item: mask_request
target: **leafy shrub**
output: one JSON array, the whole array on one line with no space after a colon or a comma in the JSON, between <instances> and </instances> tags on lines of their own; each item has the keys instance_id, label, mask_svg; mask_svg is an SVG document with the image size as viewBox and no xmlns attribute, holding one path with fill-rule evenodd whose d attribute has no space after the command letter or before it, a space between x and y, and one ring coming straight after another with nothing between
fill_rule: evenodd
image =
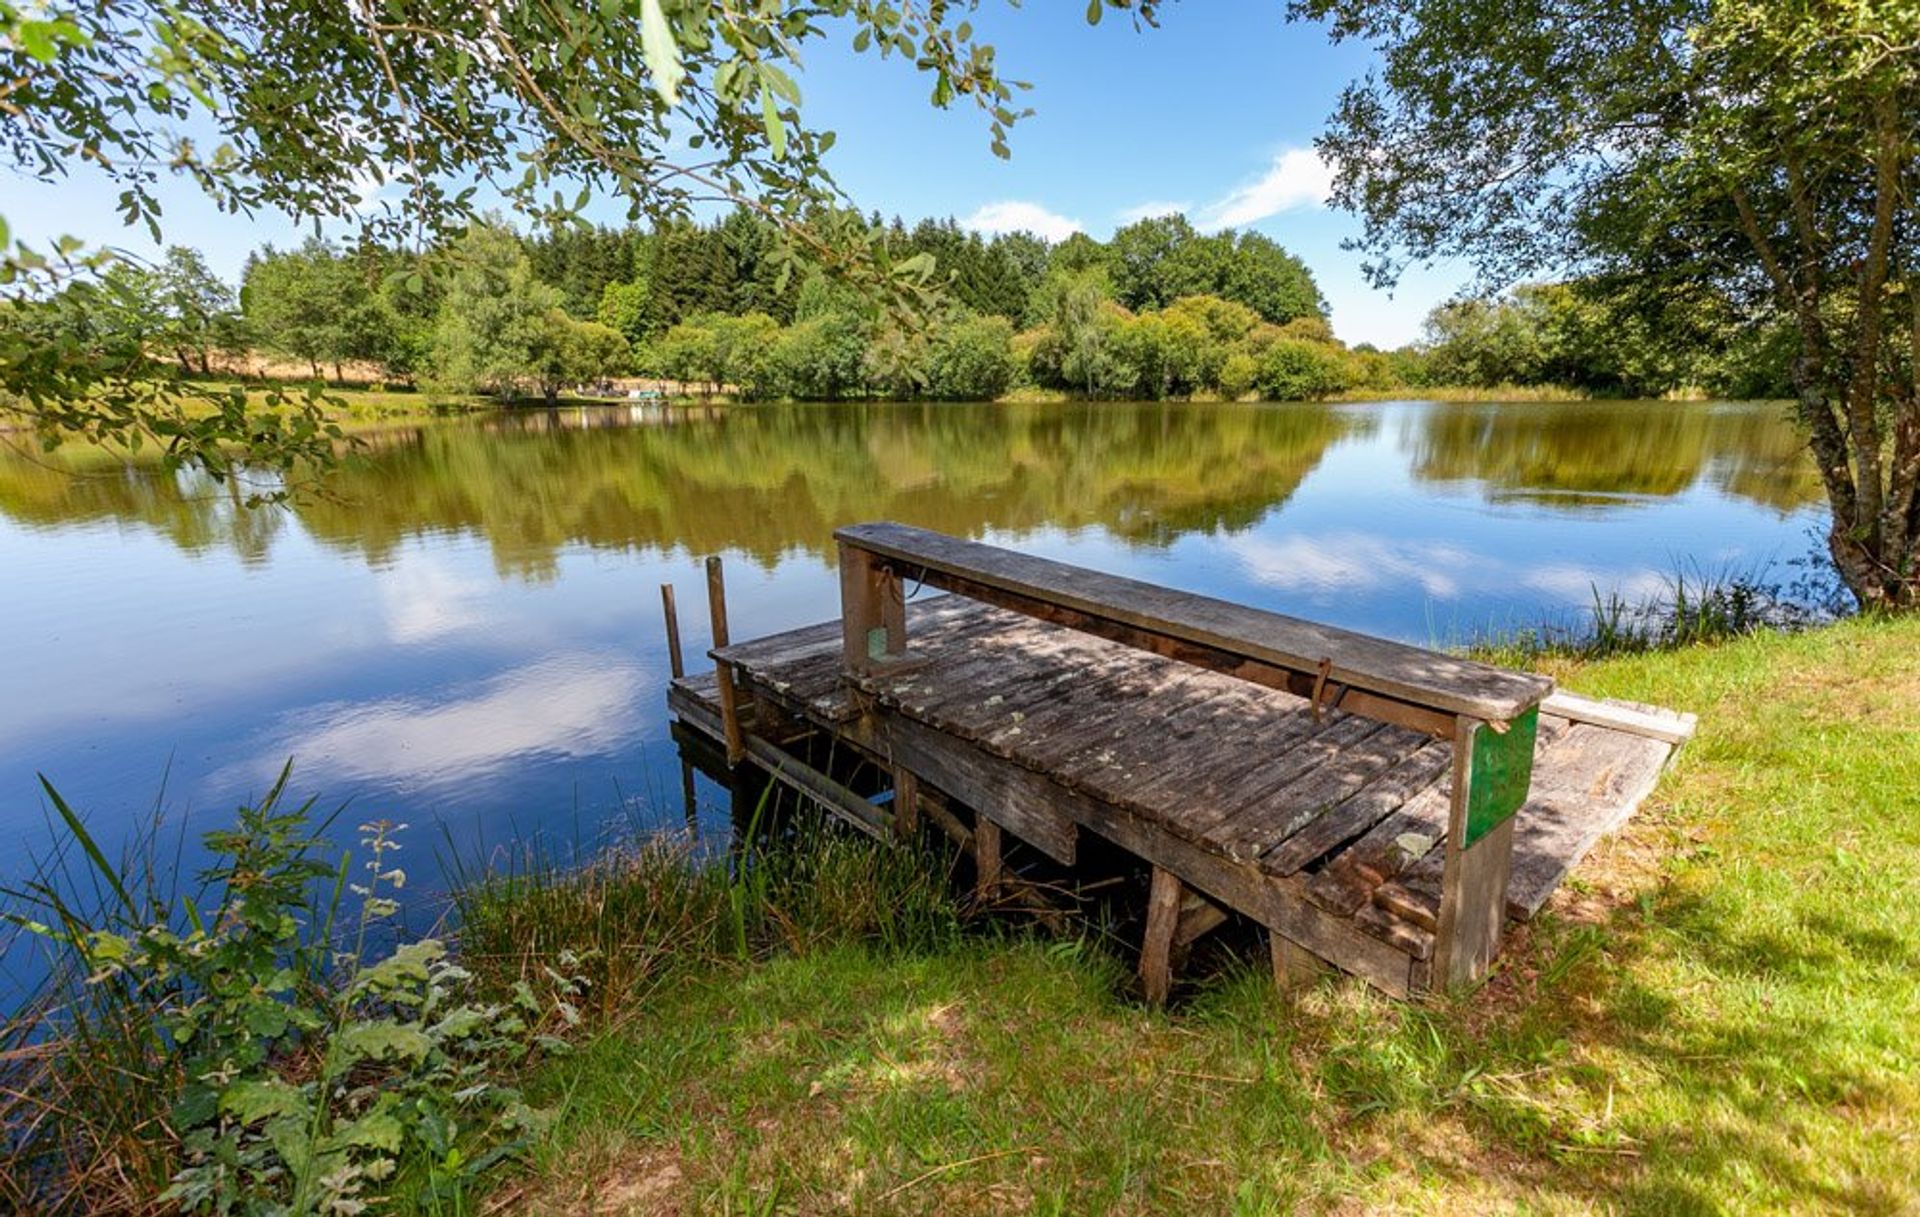
<instances>
[{"instance_id":1,"label":"leafy shrub","mask_svg":"<svg viewBox=\"0 0 1920 1217\"><path fill-rule=\"evenodd\" d=\"M942 330L934 344L928 390L934 397L967 401L995 400L1012 387L1017 377L1011 323L998 316L967 316Z\"/></svg>"},{"instance_id":2,"label":"leafy shrub","mask_svg":"<svg viewBox=\"0 0 1920 1217\"><path fill-rule=\"evenodd\" d=\"M324 862L325 842L312 834L311 803L282 812L285 771L265 799L204 839L216 861L203 876L201 899L139 902L50 784L46 790L109 894L104 908L88 912L71 891L41 880L24 892L29 910L8 917L56 945L55 1000L36 1003L9 1027L9 1039L45 1045L45 1051L12 1060L5 1090L35 1098L4 1108L5 1173L24 1208L144 1211L156 1200L191 1212L356 1214L401 1178L439 1198L455 1196L481 1171L522 1148L541 1120L501 1078L532 1049L560 1043L540 1033L548 1022L574 1020L580 982L552 972L493 1004L471 1000L469 976L435 939L418 940L375 952L406 875L392 864L397 828L382 822L365 825L366 882L349 884L349 858ZM134 1129L154 1143L146 1177L97 1169L123 1140L114 1130ZM336 915L349 889L359 900L352 926L336 941ZM130 1092L109 1075L132 1069L146 1084ZM170 1178L156 1199L151 1191L161 1164Z\"/></svg>"},{"instance_id":3,"label":"leafy shrub","mask_svg":"<svg viewBox=\"0 0 1920 1217\"><path fill-rule=\"evenodd\" d=\"M1348 372L1342 351L1321 343L1291 338L1279 338L1274 341L1260 358L1255 381L1265 397L1275 400L1318 400L1349 388Z\"/></svg>"}]
</instances>

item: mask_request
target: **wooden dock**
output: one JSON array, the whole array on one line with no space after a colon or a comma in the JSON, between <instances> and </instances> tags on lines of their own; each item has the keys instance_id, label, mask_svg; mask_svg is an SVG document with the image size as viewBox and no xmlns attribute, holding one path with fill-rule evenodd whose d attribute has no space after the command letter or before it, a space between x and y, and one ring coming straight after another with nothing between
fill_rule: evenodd
<instances>
[{"instance_id":1,"label":"wooden dock","mask_svg":"<svg viewBox=\"0 0 1920 1217\"><path fill-rule=\"evenodd\" d=\"M1173 958L1232 911L1268 928L1277 978L1288 984L1329 963L1400 997L1478 978L1493 961L1507 919L1528 920L1600 837L1620 826L1649 792L1672 751L1692 733L1691 715L1554 693L1547 679L892 524L842 529L843 619L760 639L728 645L719 599L713 670L675 679L669 707L688 727L871 834L897 838L938 824L973 853L983 889L1003 882L1007 836L1070 868L1089 833L1152 866L1140 970L1149 999L1165 999ZM863 795L836 778L823 754L853 754L889 777L888 790ZM914 584L955 594L905 597Z\"/></svg>"}]
</instances>

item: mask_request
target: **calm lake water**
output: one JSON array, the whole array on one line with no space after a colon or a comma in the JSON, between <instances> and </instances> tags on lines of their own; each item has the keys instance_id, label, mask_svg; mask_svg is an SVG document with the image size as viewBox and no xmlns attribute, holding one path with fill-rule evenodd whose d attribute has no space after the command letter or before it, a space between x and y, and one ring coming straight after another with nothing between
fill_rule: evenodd
<instances>
[{"instance_id":1,"label":"calm lake water","mask_svg":"<svg viewBox=\"0 0 1920 1217\"><path fill-rule=\"evenodd\" d=\"M589 842L609 823L679 823L681 773L662 704L668 671L657 587L676 586L690 658L707 647L701 558L724 554L736 639L829 618L838 610L830 532L840 524L886 517L1013 546L1090 566L1421 643L1577 616L1599 591L1654 595L1675 568L1759 572L1785 582L1826 516L1816 479L1779 407L1656 403L1453 405L1412 402L1342 407L1108 404L1043 407L875 405L680 411L617 408L488 416L376 434L366 459L290 510L245 511L226 489L146 470L87 467L75 478L12 456L0 460L0 841L0 880L15 881L51 839L35 773L44 772L113 845L159 801L196 834L266 787L290 757L297 792L350 803L343 826L379 816L409 822L416 879L449 838L469 853L534 835Z\"/></svg>"}]
</instances>

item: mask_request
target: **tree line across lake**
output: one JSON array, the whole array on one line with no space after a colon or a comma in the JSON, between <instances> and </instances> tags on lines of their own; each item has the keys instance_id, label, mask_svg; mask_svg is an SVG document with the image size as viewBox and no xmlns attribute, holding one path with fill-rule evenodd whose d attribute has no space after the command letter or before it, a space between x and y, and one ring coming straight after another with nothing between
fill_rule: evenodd
<instances>
[{"instance_id":1,"label":"tree line across lake","mask_svg":"<svg viewBox=\"0 0 1920 1217\"><path fill-rule=\"evenodd\" d=\"M174 246L157 265L116 264L63 339L143 344L204 375L233 355L263 351L306 365L315 378L357 375L444 392L547 396L623 376L652 376L754 399L839 399L864 396L993 399L1023 387L1097 398L1246 397L1293 400L1399 388L1549 386L1608 396L1652 396L1690 390L1735 397L1784 396L1790 335L1742 328L1722 301L1638 296L1631 286L1593 280L1525 285L1499 297L1461 297L1432 310L1421 341L1389 352L1337 340L1310 269L1275 241L1255 232L1201 233L1180 215L1143 218L1101 242L1079 232L1055 244L1025 231L985 237L950 220L866 221L895 262L921 259L944 302L926 318L886 310L818 269L794 276L774 225L741 208L711 222L624 229L573 227L527 238L500 223L475 223L458 239L424 254L367 243L343 248L315 238L292 250L265 249L248 259L238 292L211 272L197 251ZM64 325L57 308L34 323Z\"/></svg>"}]
</instances>

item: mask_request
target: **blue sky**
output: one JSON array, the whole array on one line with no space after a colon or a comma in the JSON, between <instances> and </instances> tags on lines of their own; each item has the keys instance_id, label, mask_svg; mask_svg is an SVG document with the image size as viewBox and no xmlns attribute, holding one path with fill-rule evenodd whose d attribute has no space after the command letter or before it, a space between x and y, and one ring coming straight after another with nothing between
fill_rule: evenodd
<instances>
[{"instance_id":1,"label":"blue sky","mask_svg":"<svg viewBox=\"0 0 1920 1217\"><path fill-rule=\"evenodd\" d=\"M1026 101L1038 112L1013 130L1011 161L992 156L982 118L964 104L942 113L926 104L929 83L901 61L854 55L843 43L813 49L800 79L807 122L839 133L829 162L840 183L863 208L908 218L952 215L985 231L1026 226L1056 238L1077 228L1101 238L1142 213L1179 208L1204 227L1228 224L1266 232L1306 260L1331 305L1335 330L1344 340L1393 346L1413 339L1427 310L1465 285L1471 273L1461 265L1414 270L1391 297L1366 285L1356 255L1339 247L1360 228L1355 218L1323 206L1326 175L1311 147L1342 87L1370 64L1365 47L1331 45L1319 27L1286 23L1278 0L1189 0L1164 7L1160 29L1139 31L1121 15L1090 28L1077 0L1031 0L1020 8L989 2L974 23L997 48L1003 74L1035 84ZM148 251L143 234L122 228L112 206L117 191L84 174L57 186L11 181L0 209L19 237L38 242L61 234ZM167 240L199 246L219 272L234 277L248 252L264 243L298 240L299 227L286 217L225 217L183 183L165 193Z\"/></svg>"}]
</instances>

